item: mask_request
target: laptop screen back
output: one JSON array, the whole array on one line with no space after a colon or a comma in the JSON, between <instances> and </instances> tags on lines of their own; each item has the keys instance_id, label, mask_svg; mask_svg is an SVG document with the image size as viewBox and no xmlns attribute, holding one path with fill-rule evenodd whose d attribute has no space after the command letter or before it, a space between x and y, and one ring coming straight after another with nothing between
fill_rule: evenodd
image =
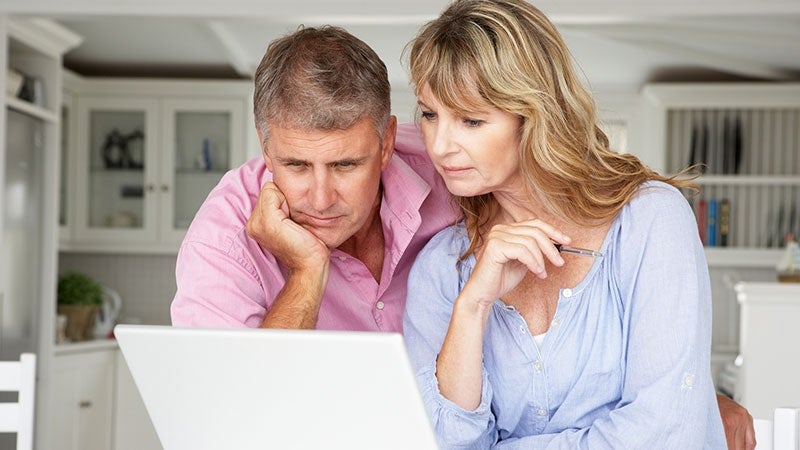
<instances>
[{"instance_id":1,"label":"laptop screen back","mask_svg":"<svg viewBox=\"0 0 800 450\"><path fill-rule=\"evenodd\" d=\"M435 439L423 405L401 336L395 333L235 329L220 330L139 325L120 325L115 328L115 335L161 442L165 450L240 449L436 449Z\"/></svg>"}]
</instances>

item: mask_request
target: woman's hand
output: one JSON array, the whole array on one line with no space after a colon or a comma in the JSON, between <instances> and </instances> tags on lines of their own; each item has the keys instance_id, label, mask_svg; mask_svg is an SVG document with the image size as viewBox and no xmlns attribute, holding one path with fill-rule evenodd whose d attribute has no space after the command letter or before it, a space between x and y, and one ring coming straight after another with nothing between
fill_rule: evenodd
<instances>
[{"instance_id":1,"label":"woman's hand","mask_svg":"<svg viewBox=\"0 0 800 450\"><path fill-rule=\"evenodd\" d=\"M535 219L511 224L494 225L486 236L475 267L462 293L462 297L473 299L482 306L489 306L496 300L515 288L529 271L541 279L547 278L546 260L556 266L562 266L565 262L553 243L569 244L572 239L542 220Z\"/></svg>"}]
</instances>

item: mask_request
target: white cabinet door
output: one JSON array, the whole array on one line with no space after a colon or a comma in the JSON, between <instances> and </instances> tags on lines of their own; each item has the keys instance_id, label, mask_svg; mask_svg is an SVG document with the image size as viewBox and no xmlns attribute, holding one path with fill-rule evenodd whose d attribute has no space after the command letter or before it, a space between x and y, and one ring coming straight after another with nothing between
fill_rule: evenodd
<instances>
[{"instance_id":1,"label":"white cabinet door","mask_svg":"<svg viewBox=\"0 0 800 450\"><path fill-rule=\"evenodd\" d=\"M117 352L117 383L115 401L115 443L114 450L163 450L156 433L134 381L122 354Z\"/></svg>"},{"instance_id":2,"label":"white cabinet door","mask_svg":"<svg viewBox=\"0 0 800 450\"><path fill-rule=\"evenodd\" d=\"M51 424L53 425L52 446L53 450L107 450L111 448L112 428L113 396L115 369L114 349L55 355L53 374L53 391Z\"/></svg>"},{"instance_id":3,"label":"white cabinet door","mask_svg":"<svg viewBox=\"0 0 800 450\"><path fill-rule=\"evenodd\" d=\"M79 241L117 243L144 243L154 241L156 235L158 203L158 136L159 130L157 118L158 103L154 99L101 97L85 97L77 99L77 147L74 153L77 163L75 208L77 208L75 238Z\"/></svg>"},{"instance_id":4,"label":"white cabinet door","mask_svg":"<svg viewBox=\"0 0 800 450\"><path fill-rule=\"evenodd\" d=\"M163 129L161 145L161 182L160 186L161 216L160 234L162 241L179 245L192 219L206 197L227 171L240 159L235 156L243 150L245 132L243 118L245 103L241 100L199 99L164 99L161 108Z\"/></svg>"}]
</instances>

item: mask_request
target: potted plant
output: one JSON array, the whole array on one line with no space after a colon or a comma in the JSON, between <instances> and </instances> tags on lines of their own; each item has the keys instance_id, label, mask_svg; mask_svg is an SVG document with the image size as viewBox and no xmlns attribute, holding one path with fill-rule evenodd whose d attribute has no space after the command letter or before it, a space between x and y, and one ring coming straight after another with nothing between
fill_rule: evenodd
<instances>
[{"instance_id":1,"label":"potted plant","mask_svg":"<svg viewBox=\"0 0 800 450\"><path fill-rule=\"evenodd\" d=\"M86 274L75 272L69 272L59 278L57 290L57 312L67 317L66 337L73 341L92 340L95 323L99 308L103 300L103 290L100 284Z\"/></svg>"}]
</instances>

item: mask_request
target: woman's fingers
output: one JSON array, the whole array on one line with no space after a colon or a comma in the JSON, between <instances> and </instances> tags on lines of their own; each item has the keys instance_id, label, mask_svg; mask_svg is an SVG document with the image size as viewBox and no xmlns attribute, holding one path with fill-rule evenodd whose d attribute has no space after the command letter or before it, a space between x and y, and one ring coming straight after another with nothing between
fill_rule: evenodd
<instances>
[{"instance_id":1,"label":"woman's fingers","mask_svg":"<svg viewBox=\"0 0 800 450\"><path fill-rule=\"evenodd\" d=\"M526 265L530 271L542 278L546 277L545 258L558 267L563 265L564 261L553 242L565 244L570 243L570 238L550 225L539 220L532 220L510 224L497 225L492 228L487 236L486 251L492 252L496 263L502 263L512 260L516 260Z\"/></svg>"}]
</instances>

